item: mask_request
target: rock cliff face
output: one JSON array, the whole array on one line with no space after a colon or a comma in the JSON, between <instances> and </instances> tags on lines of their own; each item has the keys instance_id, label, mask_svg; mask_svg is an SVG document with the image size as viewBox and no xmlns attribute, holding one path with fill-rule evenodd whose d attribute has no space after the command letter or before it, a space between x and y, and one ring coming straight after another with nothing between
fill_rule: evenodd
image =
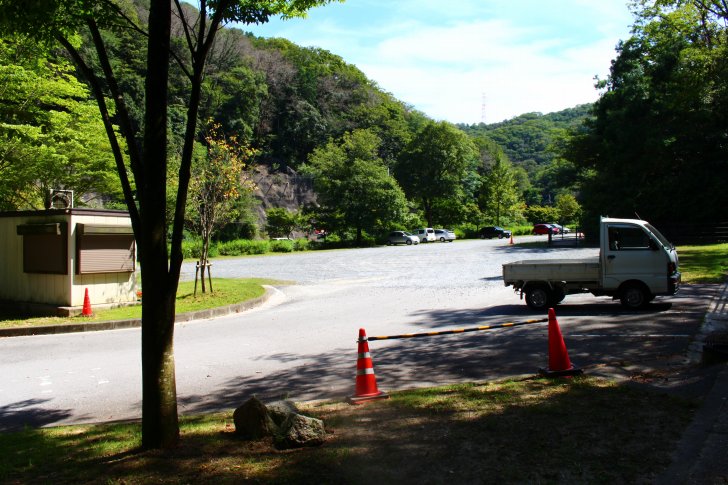
<instances>
[{"instance_id":1,"label":"rock cliff face","mask_svg":"<svg viewBox=\"0 0 728 485\"><path fill-rule=\"evenodd\" d=\"M255 183L254 195L261 203L257 210L260 227L264 229L266 220L265 210L271 208L285 208L292 211L298 211L305 206L315 206L317 202L316 195L313 190L313 183L309 177L300 175L290 167L280 171L273 171L267 166L261 165L255 167L253 171L253 179Z\"/></svg>"}]
</instances>

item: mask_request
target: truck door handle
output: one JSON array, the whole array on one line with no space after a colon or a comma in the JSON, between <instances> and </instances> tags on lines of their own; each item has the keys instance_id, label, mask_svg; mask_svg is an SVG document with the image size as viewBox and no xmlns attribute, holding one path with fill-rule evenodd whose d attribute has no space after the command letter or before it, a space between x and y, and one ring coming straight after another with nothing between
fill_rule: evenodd
<instances>
[{"instance_id":1,"label":"truck door handle","mask_svg":"<svg viewBox=\"0 0 728 485\"><path fill-rule=\"evenodd\" d=\"M614 255L609 255L608 254L607 259L611 260L615 259L616 256Z\"/></svg>"}]
</instances>

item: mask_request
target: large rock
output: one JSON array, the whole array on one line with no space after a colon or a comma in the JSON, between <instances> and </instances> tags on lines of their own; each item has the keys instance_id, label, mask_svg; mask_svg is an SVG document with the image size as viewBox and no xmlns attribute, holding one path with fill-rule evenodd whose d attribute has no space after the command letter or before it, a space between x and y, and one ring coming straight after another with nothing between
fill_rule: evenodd
<instances>
[{"instance_id":1,"label":"large rock","mask_svg":"<svg viewBox=\"0 0 728 485\"><path fill-rule=\"evenodd\" d=\"M281 426L279 432L275 438L275 446L280 449L296 448L322 445L325 440L325 431L323 421L318 419L305 416L298 414L290 414Z\"/></svg>"},{"instance_id":2,"label":"large rock","mask_svg":"<svg viewBox=\"0 0 728 485\"><path fill-rule=\"evenodd\" d=\"M249 439L258 439L277 434L278 428L272 418L266 406L260 401L256 397L252 397L234 411L233 416L236 434Z\"/></svg>"},{"instance_id":3,"label":"large rock","mask_svg":"<svg viewBox=\"0 0 728 485\"><path fill-rule=\"evenodd\" d=\"M281 426L291 414L299 414L299 410L295 404L295 403L289 400L281 400L266 404L266 406L271 417L276 424L276 425Z\"/></svg>"}]
</instances>

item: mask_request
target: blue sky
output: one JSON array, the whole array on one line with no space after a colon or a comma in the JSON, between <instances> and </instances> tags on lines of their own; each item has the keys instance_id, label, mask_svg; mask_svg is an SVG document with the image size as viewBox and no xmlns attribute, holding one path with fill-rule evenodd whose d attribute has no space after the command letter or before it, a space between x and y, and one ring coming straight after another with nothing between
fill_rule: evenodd
<instances>
[{"instance_id":1,"label":"blue sky","mask_svg":"<svg viewBox=\"0 0 728 485\"><path fill-rule=\"evenodd\" d=\"M257 36L286 38L301 46L320 47L340 56L348 63L355 65L384 90L435 119L459 123L497 122L528 112L546 113L597 100L599 92L594 88L594 76L606 77L618 40L628 38L632 19L625 0L348 0L344 3L337 2L310 10L307 18L283 21L276 19L265 25L241 27Z\"/></svg>"}]
</instances>

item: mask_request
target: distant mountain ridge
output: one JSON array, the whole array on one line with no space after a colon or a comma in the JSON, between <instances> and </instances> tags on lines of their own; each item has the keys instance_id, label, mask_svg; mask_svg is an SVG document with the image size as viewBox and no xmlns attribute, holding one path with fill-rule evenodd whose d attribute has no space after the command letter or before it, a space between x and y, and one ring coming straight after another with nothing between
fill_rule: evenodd
<instances>
[{"instance_id":1,"label":"distant mountain ridge","mask_svg":"<svg viewBox=\"0 0 728 485\"><path fill-rule=\"evenodd\" d=\"M535 173L539 167L545 166L553 161L556 155L553 149L554 143L573 131L578 131L591 114L593 104L584 104L575 107L547 114L533 112L520 115L508 120L491 124L457 124L459 128L474 137L485 135L499 145L514 164L522 167L530 174Z\"/></svg>"}]
</instances>

